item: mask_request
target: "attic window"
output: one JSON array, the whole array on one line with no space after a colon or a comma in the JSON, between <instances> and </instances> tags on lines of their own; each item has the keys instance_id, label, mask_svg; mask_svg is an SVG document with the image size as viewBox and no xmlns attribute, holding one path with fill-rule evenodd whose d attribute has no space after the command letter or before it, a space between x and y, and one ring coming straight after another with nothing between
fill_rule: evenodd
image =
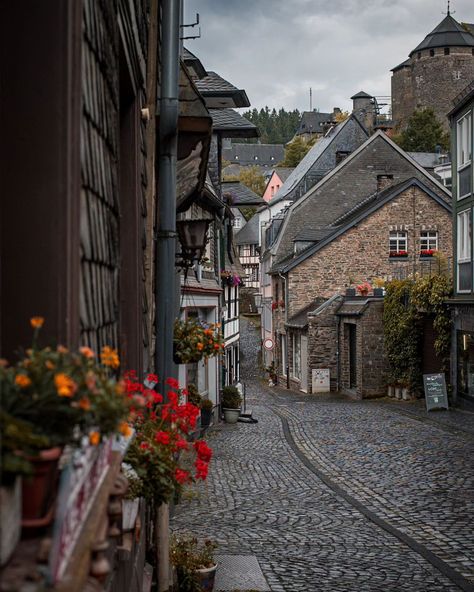
<instances>
[{"instance_id":1,"label":"attic window","mask_svg":"<svg viewBox=\"0 0 474 592\"><path fill-rule=\"evenodd\" d=\"M258 156L255 156L254 159L257 160L258 160Z\"/></svg>"},{"instance_id":2,"label":"attic window","mask_svg":"<svg viewBox=\"0 0 474 592\"><path fill-rule=\"evenodd\" d=\"M237 154L235 157L235 160L238 160L239 158L239 157Z\"/></svg>"},{"instance_id":3,"label":"attic window","mask_svg":"<svg viewBox=\"0 0 474 592\"><path fill-rule=\"evenodd\" d=\"M430 49L430 56L433 57L435 53L434 50L435 49Z\"/></svg>"},{"instance_id":4,"label":"attic window","mask_svg":"<svg viewBox=\"0 0 474 592\"><path fill-rule=\"evenodd\" d=\"M417 55L417 59L420 59L421 57L421 52L418 52Z\"/></svg>"},{"instance_id":5,"label":"attic window","mask_svg":"<svg viewBox=\"0 0 474 592\"><path fill-rule=\"evenodd\" d=\"M337 151L336 154L336 165L337 165L345 159L347 158L347 156L351 153L348 151Z\"/></svg>"},{"instance_id":6,"label":"attic window","mask_svg":"<svg viewBox=\"0 0 474 592\"><path fill-rule=\"evenodd\" d=\"M444 55L449 55L450 53L450 49L449 47L445 47L444 50Z\"/></svg>"}]
</instances>

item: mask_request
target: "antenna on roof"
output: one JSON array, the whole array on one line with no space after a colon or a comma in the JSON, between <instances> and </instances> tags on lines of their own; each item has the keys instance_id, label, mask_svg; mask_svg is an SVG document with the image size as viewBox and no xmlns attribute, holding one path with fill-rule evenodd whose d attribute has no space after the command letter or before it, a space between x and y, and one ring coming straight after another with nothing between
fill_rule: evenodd
<instances>
[{"instance_id":1,"label":"antenna on roof","mask_svg":"<svg viewBox=\"0 0 474 592\"><path fill-rule=\"evenodd\" d=\"M193 28L200 24L200 18L199 13L196 13L196 21L193 23L179 25L181 26L179 27L183 29L188 27ZM197 35L183 36L179 38L182 40L193 39L197 39L201 37L201 29L199 26L199 31Z\"/></svg>"},{"instance_id":2,"label":"antenna on roof","mask_svg":"<svg viewBox=\"0 0 474 592\"><path fill-rule=\"evenodd\" d=\"M310 102L310 111L312 111L312 90L311 86L309 90Z\"/></svg>"}]
</instances>

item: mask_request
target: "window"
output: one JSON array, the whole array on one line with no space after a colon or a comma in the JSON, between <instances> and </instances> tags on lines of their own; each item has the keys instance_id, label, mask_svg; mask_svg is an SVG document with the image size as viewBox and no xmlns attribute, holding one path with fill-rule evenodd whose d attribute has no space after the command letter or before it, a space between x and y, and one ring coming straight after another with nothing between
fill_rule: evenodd
<instances>
[{"instance_id":1,"label":"window","mask_svg":"<svg viewBox=\"0 0 474 592\"><path fill-rule=\"evenodd\" d=\"M390 256L406 256L407 252L407 235L406 231L390 231L389 246Z\"/></svg>"},{"instance_id":2,"label":"window","mask_svg":"<svg viewBox=\"0 0 474 592\"><path fill-rule=\"evenodd\" d=\"M271 194L272 198L274 196L275 188L274 186L271 186Z\"/></svg>"},{"instance_id":3,"label":"window","mask_svg":"<svg viewBox=\"0 0 474 592\"><path fill-rule=\"evenodd\" d=\"M421 57L421 52L418 52L417 55L417 59L420 59Z\"/></svg>"},{"instance_id":4,"label":"window","mask_svg":"<svg viewBox=\"0 0 474 592\"><path fill-rule=\"evenodd\" d=\"M471 167L470 167L472 155L472 119L470 111L457 121L457 135L456 139L457 149L458 188L458 199L461 199L469 195L471 190Z\"/></svg>"},{"instance_id":5,"label":"window","mask_svg":"<svg viewBox=\"0 0 474 592\"><path fill-rule=\"evenodd\" d=\"M301 375L301 335L292 333L292 374L293 378L300 379Z\"/></svg>"},{"instance_id":6,"label":"window","mask_svg":"<svg viewBox=\"0 0 474 592\"><path fill-rule=\"evenodd\" d=\"M458 213L457 218L457 288L459 292L471 292L472 287L471 245L472 240L471 221L471 209Z\"/></svg>"},{"instance_id":7,"label":"window","mask_svg":"<svg viewBox=\"0 0 474 592\"><path fill-rule=\"evenodd\" d=\"M287 360L286 339L286 335L280 334L280 343L281 361L282 376L287 376Z\"/></svg>"},{"instance_id":8,"label":"window","mask_svg":"<svg viewBox=\"0 0 474 592\"><path fill-rule=\"evenodd\" d=\"M434 50L435 49L430 49L430 56L433 57L435 53Z\"/></svg>"},{"instance_id":9,"label":"window","mask_svg":"<svg viewBox=\"0 0 474 592\"><path fill-rule=\"evenodd\" d=\"M445 48L444 49L444 55L449 55L450 53L450 49L451 48L447 47Z\"/></svg>"},{"instance_id":10,"label":"window","mask_svg":"<svg viewBox=\"0 0 474 592\"><path fill-rule=\"evenodd\" d=\"M424 231L420 233L420 254L432 254L430 253L422 253L425 251L438 251L438 231Z\"/></svg>"}]
</instances>

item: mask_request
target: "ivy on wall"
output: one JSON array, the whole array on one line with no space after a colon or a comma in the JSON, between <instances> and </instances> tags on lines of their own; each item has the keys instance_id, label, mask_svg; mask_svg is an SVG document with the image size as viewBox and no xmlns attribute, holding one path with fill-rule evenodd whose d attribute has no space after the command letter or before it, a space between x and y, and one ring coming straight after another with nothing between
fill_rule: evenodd
<instances>
[{"instance_id":1,"label":"ivy on wall","mask_svg":"<svg viewBox=\"0 0 474 592\"><path fill-rule=\"evenodd\" d=\"M389 368L388 382L392 384L397 383L410 388L413 393L422 392L422 324L425 315L435 315L433 324L436 335L434 348L443 365L442 371L446 372L449 367L451 340L451 321L449 309L445 302L452 292L452 281L447 275L441 274L427 277L410 278L402 280L393 280L387 284L384 305L384 339Z\"/></svg>"}]
</instances>

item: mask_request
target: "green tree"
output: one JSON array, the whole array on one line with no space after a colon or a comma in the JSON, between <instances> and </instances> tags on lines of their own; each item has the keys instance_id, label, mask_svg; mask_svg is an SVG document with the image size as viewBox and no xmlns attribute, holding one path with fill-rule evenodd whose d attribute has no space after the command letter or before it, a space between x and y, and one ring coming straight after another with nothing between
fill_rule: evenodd
<instances>
[{"instance_id":1,"label":"green tree","mask_svg":"<svg viewBox=\"0 0 474 592\"><path fill-rule=\"evenodd\" d=\"M314 138L307 142L301 137L297 137L285 147L285 156L284 160L280 164L281 166L290 167L296 167L310 149L316 142L318 138Z\"/></svg>"},{"instance_id":2,"label":"green tree","mask_svg":"<svg viewBox=\"0 0 474 592\"><path fill-rule=\"evenodd\" d=\"M399 134L394 136L393 139L400 147L407 151L414 152L435 152L438 144L443 150L449 150L449 134L444 132L441 124L437 118L433 109L429 108L423 110L415 111L409 119L407 128Z\"/></svg>"},{"instance_id":3,"label":"green tree","mask_svg":"<svg viewBox=\"0 0 474 592\"><path fill-rule=\"evenodd\" d=\"M258 166L252 166L241 169L239 177L240 182L256 193L257 195L262 196L265 190L266 184L264 176L261 173Z\"/></svg>"},{"instance_id":4,"label":"green tree","mask_svg":"<svg viewBox=\"0 0 474 592\"><path fill-rule=\"evenodd\" d=\"M278 112L275 108L271 109L267 106L259 110L255 108L242 114L244 117L257 126L260 132L260 142L272 144L285 144L292 139L299 125L301 117L301 113L296 109L292 111L287 111L283 108L279 108ZM256 142L256 140L252 140L249 142Z\"/></svg>"}]
</instances>

